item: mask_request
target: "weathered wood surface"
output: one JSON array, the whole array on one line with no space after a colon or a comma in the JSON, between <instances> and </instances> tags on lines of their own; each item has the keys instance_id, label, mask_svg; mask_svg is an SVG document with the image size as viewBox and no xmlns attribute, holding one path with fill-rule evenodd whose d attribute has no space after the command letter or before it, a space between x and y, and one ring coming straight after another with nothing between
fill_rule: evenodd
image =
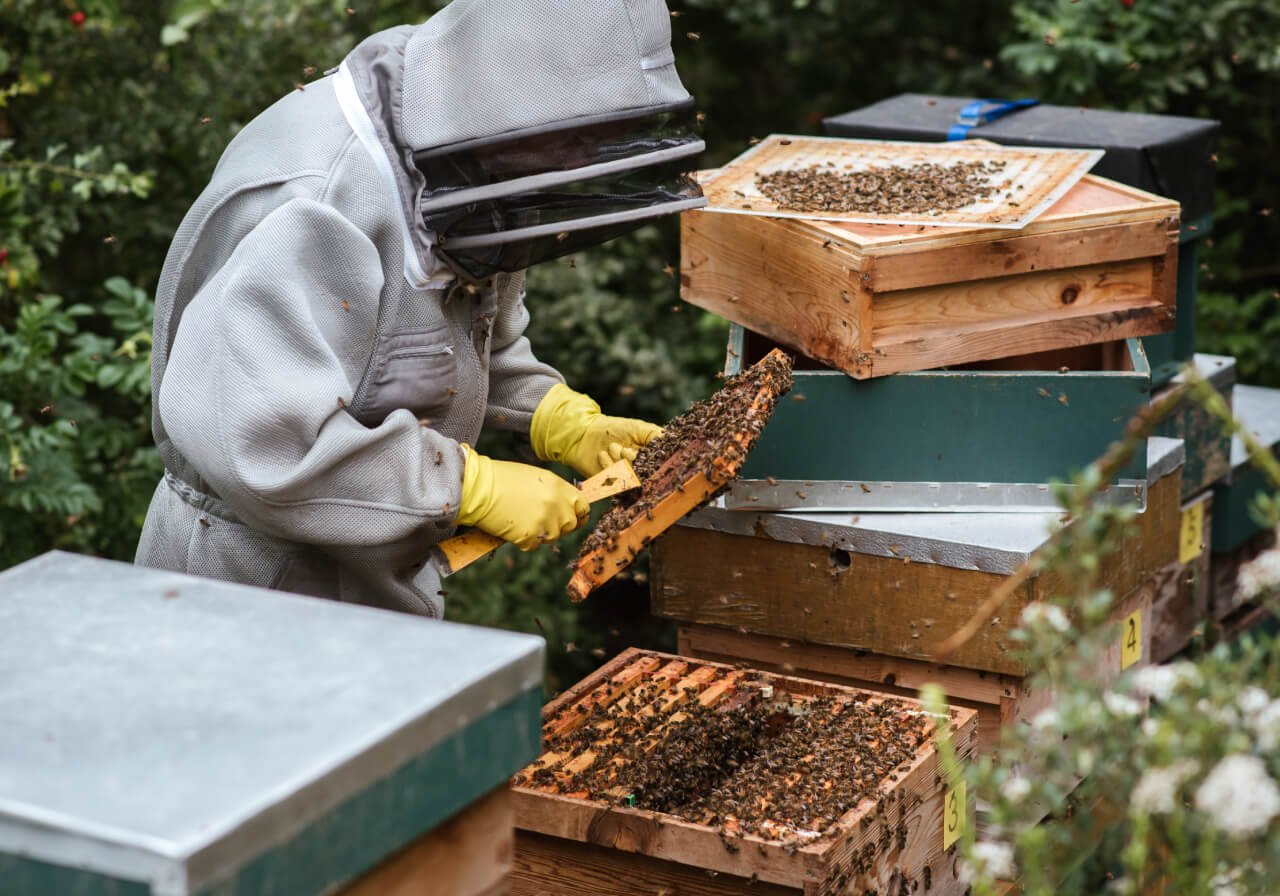
<instances>
[{"instance_id":1,"label":"weathered wood surface","mask_svg":"<svg viewBox=\"0 0 1280 896\"><path fill-rule=\"evenodd\" d=\"M513 787L517 828L542 837L521 838L517 854L515 893L539 893L555 873L564 873L570 881L562 892L589 892L613 866L617 875L633 869L643 882L689 880L683 869L625 859L611 867L610 855L636 854L696 870L708 881L706 893L738 892L714 888L709 872L734 878L773 884L807 896L833 896L853 886L889 892L903 881L920 884L928 876L934 893L963 893L954 875L953 856L941 848L944 794L933 744L926 741L909 760L881 783L877 797L865 799L840 820L831 834L812 844L795 846L753 835L732 838L736 849L729 851L716 829L652 811L615 806L519 785ZM624 653L547 708L548 725L587 714L575 709L578 703L591 702L596 688L615 693L615 681L645 657L655 657L661 665L679 662L720 669L720 679L742 674L732 666L631 650ZM791 676L773 676L766 680L780 692L804 696L882 697L881 692L853 690ZM952 722L957 752L966 759L974 750L977 722L975 711L953 707ZM560 857L573 854L584 862L580 873ZM543 838L585 845L582 850ZM617 893L645 892L620 885Z\"/></svg>"},{"instance_id":2,"label":"weathered wood surface","mask_svg":"<svg viewBox=\"0 0 1280 896\"><path fill-rule=\"evenodd\" d=\"M1008 576L780 541L760 537L738 536L679 526L654 543L651 573L651 603L654 614L685 624L710 624L733 630L930 662L933 648L951 632L961 627ZM1156 571L1177 560L1180 476L1170 473L1149 488L1147 509L1139 518L1135 535L1104 561L1100 583L1117 594L1128 594ZM1009 634L1026 604L1069 592L1057 575L1048 572L1031 578L970 642L947 658L948 665L992 673L1024 675L1024 666L1010 655Z\"/></svg>"},{"instance_id":3,"label":"weathered wood surface","mask_svg":"<svg viewBox=\"0 0 1280 896\"><path fill-rule=\"evenodd\" d=\"M514 811L508 788L504 785L430 832L339 892L339 896L504 896L509 892L514 850Z\"/></svg>"},{"instance_id":4,"label":"weathered wood surface","mask_svg":"<svg viewBox=\"0 0 1280 896\"><path fill-rule=\"evenodd\" d=\"M681 297L859 378L1161 333L1174 327L1178 224L1178 204L1098 178L1087 177L1038 220L1022 231L815 222L696 211L682 216Z\"/></svg>"},{"instance_id":5,"label":"weathered wood surface","mask_svg":"<svg viewBox=\"0 0 1280 896\"><path fill-rule=\"evenodd\" d=\"M1037 713L1053 704L1052 689L1031 688L1023 675L983 672L958 666L926 662L867 651L743 633L716 626L694 624L679 627L679 651L683 655L730 663L743 660L754 667L810 677L856 687L885 689L898 694L913 695L928 682L941 685L955 705L976 708L979 715L977 738L979 751L995 750L1002 727L1029 723ZM1140 614L1142 634L1141 658L1133 668L1151 663L1153 580L1134 590L1112 611L1111 618L1119 622L1134 613ZM1105 682L1121 675L1119 642L1106 653L1097 672Z\"/></svg>"},{"instance_id":6,"label":"weathered wood surface","mask_svg":"<svg viewBox=\"0 0 1280 896\"><path fill-rule=\"evenodd\" d=\"M1190 540L1184 547L1188 558L1185 563L1182 549L1176 561L1156 571L1152 615L1152 657L1154 662L1164 662L1183 650L1208 621L1211 595L1210 558L1212 507L1212 491L1206 491L1183 504L1181 525ZM1197 534L1190 532L1196 519L1204 520Z\"/></svg>"}]
</instances>

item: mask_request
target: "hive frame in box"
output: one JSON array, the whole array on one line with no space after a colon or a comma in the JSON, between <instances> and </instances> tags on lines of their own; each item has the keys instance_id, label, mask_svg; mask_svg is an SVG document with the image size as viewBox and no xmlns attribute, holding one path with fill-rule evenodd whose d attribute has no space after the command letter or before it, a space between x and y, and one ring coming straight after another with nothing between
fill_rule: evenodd
<instances>
[{"instance_id":1,"label":"hive frame in box","mask_svg":"<svg viewBox=\"0 0 1280 896\"><path fill-rule=\"evenodd\" d=\"M1071 467L1083 467L1101 456L1148 399L1151 374L1139 339L1095 349L1103 356L1120 354L1123 369L1057 371L1016 369L919 371L858 383L837 370L794 370L791 398L780 402L739 477L719 499L718 507L746 511L837 511L1042 513L1059 506L1049 478L1065 478ZM1138 450L1101 499L1146 507L1146 483L1144 458ZM725 374L737 374L748 361L747 330L732 324ZM992 481L966 477L975 472L1000 473L1011 468L1040 475L1044 481ZM838 474L858 466L897 472L901 478L853 480ZM1037 432L1031 451L1024 438L1011 446L1013 453L1001 458L995 439L1015 440L1019 430ZM929 472L950 474L949 482L925 478ZM956 440L975 446L967 455ZM792 470L810 474L803 477L786 475ZM932 401L931 407L912 406L921 401ZM907 448L892 443L899 435Z\"/></svg>"},{"instance_id":2,"label":"hive frame in box","mask_svg":"<svg viewBox=\"0 0 1280 896\"><path fill-rule=\"evenodd\" d=\"M555 892L561 896L595 896L605 884L615 896L641 896L700 883L699 894L738 894L746 885L769 896L837 896L850 882L862 880L884 893L923 874L932 894L961 896L967 886L958 880L955 851L943 846L944 807L948 800L934 744L928 740L896 779L881 782L878 799L867 798L843 817L833 834L806 846L787 845L752 835L732 838L737 847L731 850L716 829L661 813L560 795L517 784L513 788L518 833L513 892L517 896ZM632 671L646 658L655 657L649 675L662 663L688 658L631 648L547 705L544 716L554 720L558 711L624 679L637 687ZM952 707L953 745L962 761L972 753L977 721L972 710ZM764 682L778 691L804 695L839 694L831 684L782 675L767 675ZM722 675L742 674L732 666L693 660L693 665L717 667ZM891 815L904 827L902 835L887 834ZM971 819L971 806L962 811ZM887 696L872 689L871 696Z\"/></svg>"}]
</instances>

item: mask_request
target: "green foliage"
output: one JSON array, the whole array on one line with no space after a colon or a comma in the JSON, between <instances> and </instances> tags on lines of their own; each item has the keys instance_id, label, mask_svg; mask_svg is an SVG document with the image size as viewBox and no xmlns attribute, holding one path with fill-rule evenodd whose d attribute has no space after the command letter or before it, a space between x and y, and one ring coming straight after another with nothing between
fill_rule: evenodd
<instances>
[{"instance_id":1,"label":"green foliage","mask_svg":"<svg viewBox=\"0 0 1280 896\"><path fill-rule=\"evenodd\" d=\"M1020 0L1013 4L1015 38L999 54L1009 70L1003 83L1005 94L1030 94L1051 102L1219 119L1223 126L1216 160L1219 185L1213 238L1204 243L1198 323L1198 350L1238 355L1240 375L1253 384L1280 386L1280 360L1273 348L1280 323L1280 302L1273 301L1280 276L1275 249L1280 240L1280 171L1274 163L1274 149L1280 136L1276 99L1280 94L1280 6L1271 0L1237 0L1208 4L1187 0L1137 0L1127 5L1119 0Z\"/></svg>"}]
</instances>

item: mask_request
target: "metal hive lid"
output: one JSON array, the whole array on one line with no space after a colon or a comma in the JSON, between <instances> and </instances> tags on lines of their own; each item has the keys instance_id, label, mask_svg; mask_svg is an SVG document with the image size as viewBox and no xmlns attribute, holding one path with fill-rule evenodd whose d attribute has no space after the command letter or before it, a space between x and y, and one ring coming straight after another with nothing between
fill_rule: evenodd
<instances>
[{"instance_id":1,"label":"metal hive lid","mask_svg":"<svg viewBox=\"0 0 1280 896\"><path fill-rule=\"evenodd\" d=\"M55 552L0 574L0 851L151 884L157 893L187 894L215 882L502 705L541 686L543 644L540 638L431 621L385 611L272 592ZM495 750L537 751L515 732Z\"/></svg>"}]
</instances>

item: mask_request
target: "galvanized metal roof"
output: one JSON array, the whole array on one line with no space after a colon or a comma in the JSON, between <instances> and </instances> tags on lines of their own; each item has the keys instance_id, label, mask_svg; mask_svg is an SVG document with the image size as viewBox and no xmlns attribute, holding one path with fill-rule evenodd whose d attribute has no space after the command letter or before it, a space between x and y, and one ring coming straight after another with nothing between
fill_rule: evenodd
<instances>
[{"instance_id":1,"label":"galvanized metal roof","mask_svg":"<svg viewBox=\"0 0 1280 896\"><path fill-rule=\"evenodd\" d=\"M189 893L284 840L337 805L541 682L543 649L541 638L437 622L379 610L271 592L63 553L52 553L0 574L0 851L152 883L157 893Z\"/></svg>"}]
</instances>

